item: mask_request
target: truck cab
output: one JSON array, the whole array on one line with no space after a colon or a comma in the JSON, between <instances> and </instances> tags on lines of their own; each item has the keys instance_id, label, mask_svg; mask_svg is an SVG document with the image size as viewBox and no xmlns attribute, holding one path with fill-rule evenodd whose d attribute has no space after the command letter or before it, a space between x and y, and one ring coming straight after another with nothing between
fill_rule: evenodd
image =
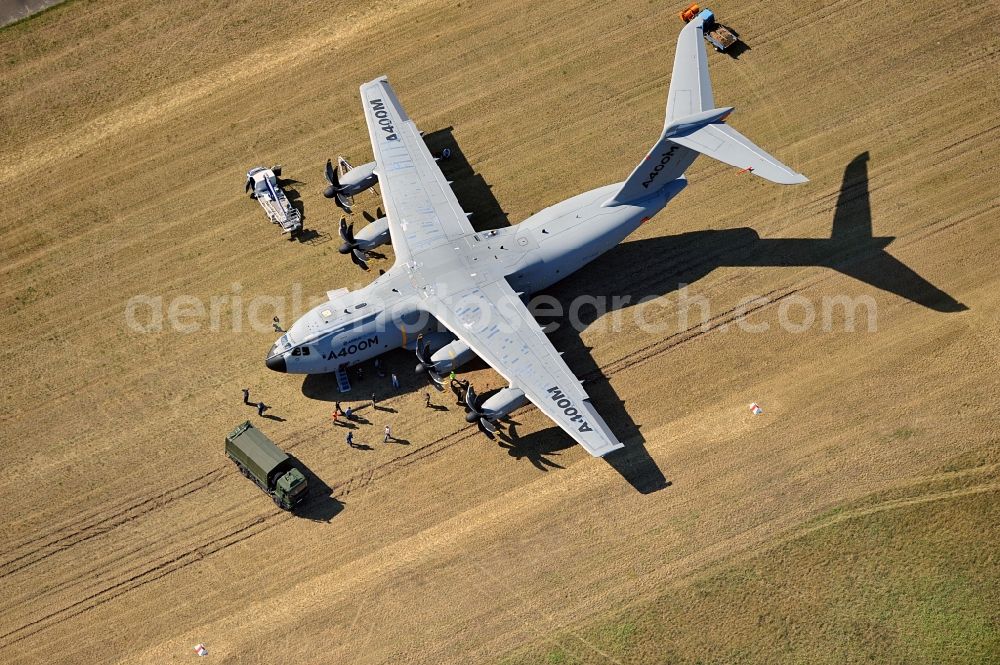
<instances>
[{"instance_id":1,"label":"truck cab","mask_svg":"<svg viewBox=\"0 0 1000 665\"><path fill-rule=\"evenodd\" d=\"M735 32L717 21L713 11L707 8L701 9L698 4L693 3L679 13L680 19L686 23L697 17L703 20L703 36L718 52L724 52L731 46L737 42L739 38Z\"/></svg>"}]
</instances>

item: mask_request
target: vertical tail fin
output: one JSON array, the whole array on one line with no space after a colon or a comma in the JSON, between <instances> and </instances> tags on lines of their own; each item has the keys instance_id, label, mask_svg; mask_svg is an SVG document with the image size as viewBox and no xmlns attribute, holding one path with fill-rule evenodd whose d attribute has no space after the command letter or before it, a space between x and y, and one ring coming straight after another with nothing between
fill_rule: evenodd
<instances>
[{"instance_id":1,"label":"vertical tail fin","mask_svg":"<svg viewBox=\"0 0 1000 665\"><path fill-rule=\"evenodd\" d=\"M685 117L694 115L714 108L714 101L703 36L703 20L697 16L682 29L678 38L667 101L665 127Z\"/></svg>"},{"instance_id":2,"label":"vertical tail fin","mask_svg":"<svg viewBox=\"0 0 1000 665\"><path fill-rule=\"evenodd\" d=\"M807 178L790 169L724 123L732 108L715 108L703 37L704 21L697 16L682 29L678 38L666 108L665 126L658 141L606 205L615 205L644 198L658 192L663 186L682 175L700 153L777 183L788 184L806 182Z\"/></svg>"}]
</instances>

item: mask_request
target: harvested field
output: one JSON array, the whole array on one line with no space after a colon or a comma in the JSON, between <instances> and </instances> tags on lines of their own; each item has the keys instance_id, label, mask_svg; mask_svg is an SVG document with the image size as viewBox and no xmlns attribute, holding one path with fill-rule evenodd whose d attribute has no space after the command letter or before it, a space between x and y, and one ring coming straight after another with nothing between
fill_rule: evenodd
<instances>
[{"instance_id":1,"label":"harvested field","mask_svg":"<svg viewBox=\"0 0 1000 665\"><path fill-rule=\"evenodd\" d=\"M661 130L680 7L652 2L590 3L300 3L275 15L243 0L220 3L73 0L0 31L0 271L0 329L3 335L0 423L5 542L0 551L0 663L183 662L202 641L216 663L837 661L984 662L1000 650L996 505L1000 465L999 234L995 221L1000 203L1000 20L989 3L720 2L712 7L751 47L736 59L710 54L715 100L737 107L730 124L812 180L807 185L781 188L702 157L689 172L690 188L620 246L550 291L562 303L581 293L655 303L604 313L579 335L564 326L551 337L633 457L618 468L585 454L533 407L516 412L516 445L486 441L446 396L435 397L447 410L428 412L408 353L385 357L404 383L354 434L372 450L350 450L328 419L338 394L332 378L278 375L263 367L275 304L284 322L328 290L371 280L337 252L340 211L321 196L323 162L342 153L358 164L371 156L357 85L385 73L420 129L461 154L443 167L478 229L510 223L577 193L625 177ZM308 467L318 493L301 517L280 512L222 455L224 433L253 413L241 400L241 387L271 405L274 418L253 421ZM284 240L242 191L245 168L278 163L295 179L311 240ZM133 297L159 298L166 322L171 302L204 302L202 314L178 306L187 327L138 332L125 319ZM499 376L481 367L467 374L476 386L499 386ZM389 393L371 372L352 394ZM408 445L382 445L379 433L387 422ZM861 302L852 325L844 302ZM646 492L661 473L669 486Z\"/></svg>"}]
</instances>

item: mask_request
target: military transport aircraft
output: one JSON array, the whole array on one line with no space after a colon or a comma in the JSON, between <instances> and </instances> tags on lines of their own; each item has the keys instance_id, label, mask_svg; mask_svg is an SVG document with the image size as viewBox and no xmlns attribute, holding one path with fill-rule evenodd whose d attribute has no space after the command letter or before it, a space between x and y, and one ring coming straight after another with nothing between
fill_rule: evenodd
<instances>
[{"instance_id":1,"label":"military transport aircraft","mask_svg":"<svg viewBox=\"0 0 1000 665\"><path fill-rule=\"evenodd\" d=\"M329 300L305 314L270 348L265 365L274 371L309 374L337 371L398 347L415 349L422 370L439 384L442 375L478 355L510 383L480 405L471 389L467 393L468 420L491 432L497 421L529 400L594 456L602 456L623 447L594 407L582 385L541 330L521 299L566 277L623 240L685 188L684 172L700 153L779 184L803 183L808 180L772 157L723 122L733 109L715 107L708 73L702 21L696 18L681 29L667 101L665 128L656 143L625 181L580 194L539 212L516 226L476 233L434 159L384 76L359 87L375 159L373 172L380 186L395 264L368 286L352 293L344 289L328 293ZM435 322L449 332L436 332Z\"/></svg>"}]
</instances>

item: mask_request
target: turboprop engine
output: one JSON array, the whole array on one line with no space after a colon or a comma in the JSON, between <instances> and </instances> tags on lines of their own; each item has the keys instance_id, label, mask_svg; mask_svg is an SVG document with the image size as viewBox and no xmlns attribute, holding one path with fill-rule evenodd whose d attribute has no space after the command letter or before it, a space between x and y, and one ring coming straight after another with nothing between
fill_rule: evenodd
<instances>
[{"instance_id":1,"label":"turboprop engine","mask_svg":"<svg viewBox=\"0 0 1000 665\"><path fill-rule=\"evenodd\" d=\"M512 387L504 388L486 400L480 405L476 405L477 398L471 384L466 393L465 400L468 411L465 419L470 423L477 423L479 427L484 433L491 434L496 430L495 422L504 417L529 401L522 390Z\"/></svg>"},{"instance_id":2,"label":"turboprop engine","mask_svg":"<svg viewBox=\"0 0 1000 665\"><path fill-rule=\"evenodd\" d=\"M475 357L475 353L470 349L466 343L460 340L456 340L447 344L439 349L430 356L430 363L437 370L441 372L449 372L469 362Z\"/></svg>"},{"instance_id":3,"label":"turboprop engine","mask_svg":"<svg viewBox=\"0 0 1000 665\"><path fill-rule=\"evenodd\" d=\"M340 223L339 232L343 242L338 251L342 254L351 254L353 262L365 270L368 270L367 260L370 252L375 256L381 257L381 255L370 251L377 247L390 242L391 238L387 218L381 215L381 207L377 210L380 216L376 218L366 211L362 214L370 223L355 235L353 222L348 225L346 218L342 218Z\"/></svg>"},{"instance_id":4,"label":"turboprop engine","mask_svg":"<svg viewBox=\"0 0 1000 665\"><path fill-rule=\"evenodd\" d=\"M372 215L368 211L363 211L362 215L369 223L354 236L355 246L364 251L367 251L379 246L389 243L391 239L389 230L388 219L383 214L381 208L377 208L377 217ZM345 250L343 245L339 251L345 255L350 249Z\"/></svg>"},{"instance_id":5,"label":"turboprop engine","mask_svg":"<svg viewBox=\"0 0 1000 665\"><path fill-rule=\"evenodd\" d=\"M432 354L429 353L430 345L426 341L415 348L418 361L415 372L420 373L425 372L440 387L443 383L442 374L449 372L475 358L475 353L462 340L455 340L442 347Z\"/></svg>"},{"instance_id":6,"label":"turboprop engine","mask_svg":"<svg viewBox=\"0 0 1000 665\"><path fill-rule=\"evenodd\" d=\"M338 167L334 168L331 160L327 160L325 167L325 178L329 185L323 192L324 197L335 199L338 206L348 213L352 213L353 196L374 186L377 182L377 176L375 172L376 162L371 162L354 168L341 156L338 160ZM342 175L337 172L341 170L344 171Z\"/></svg>"}]
</instances>

